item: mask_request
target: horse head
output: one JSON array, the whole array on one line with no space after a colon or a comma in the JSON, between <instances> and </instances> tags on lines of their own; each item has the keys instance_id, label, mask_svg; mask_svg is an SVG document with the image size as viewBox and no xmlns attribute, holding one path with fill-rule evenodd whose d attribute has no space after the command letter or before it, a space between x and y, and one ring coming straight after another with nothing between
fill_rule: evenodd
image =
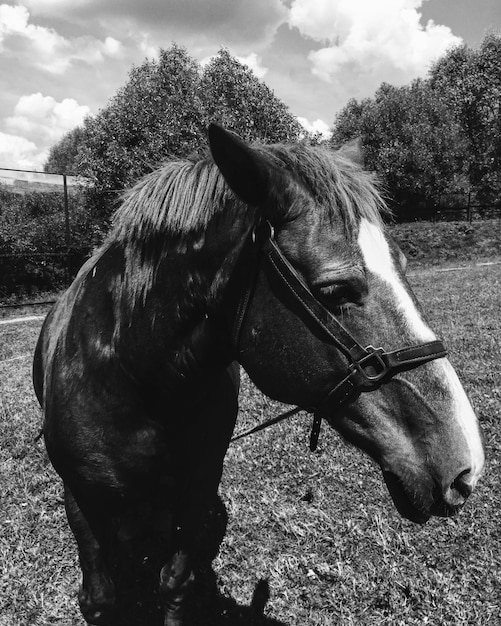
<instances>
[{"instance_id":1,"label":"horse head","mask_svg":"<svg viewBox=\"0 0 501 626\"><path fill-rule=\"evenodd\" d=\"M270 397L309 409L324 418L346 439L371 456L380 467L396 507L404 517L422 524L432 515L447 516L458 512L475 486L483 469L484 455L477 419L443 346L429 326L405 276L405 258L385 230L381 216L384 205L369 176L356 165L327 149L298 146L253 147L215 125L208 134L213 158L230 188L241 200L255 208L260 224L249 237L249 248L258 252L242 253L244 273L248 273L245 306L237 316L237 358L258 387Z\"/></svg>"}]
</instances>

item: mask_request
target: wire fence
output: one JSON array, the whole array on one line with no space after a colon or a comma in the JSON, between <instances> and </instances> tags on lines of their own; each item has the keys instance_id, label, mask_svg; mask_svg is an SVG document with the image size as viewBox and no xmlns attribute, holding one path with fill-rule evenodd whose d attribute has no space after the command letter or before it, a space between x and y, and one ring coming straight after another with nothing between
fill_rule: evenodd
<instances>
[{"instance_id":1,"label":"wire fence","mask_svg":"<svg viewBox=\"0 0 501 626\"><path fill-rule=\"evenodd\" d=\"M34 192L55 193L62 193L62 209L64 214L65 234L65 252L30 252L30 256L37 257L57 257L62 258L66 255L68 266L68 278L69 276L69 259L71 251L71 234L68 185L74 186L83 184L84 178L68 175L61 173L49 173L31 170L26 170L0 167L0 183L15 193L22 193L28 191ZM20 258L25 255L19 253L12 253L8 254L0 253L0 258Z\"/></svg>"},{"instance_id":2,"label":"wire fence","mask_svg":"<svg viewBox=\"0 0 501 626\"><path fill-rule=\"evenodd\" d=\"M85 256L82 252L82 244L75 229L76 208L75 199L88 184L85 178L70 175L0 167L0 308L17 308L21 306L51 304L54 298L29 298L31 292L42 292L44 283L50 285L47 291L53 291L54 281L61 289L69 284Z\"/></svg>"},{"instance_id":3,"label":"wire fence","mask_svg":"<svg viewBox=\"0 0 501 626\"><path fill-rule=\"evenodd\" d=\"M453 193L441 194L434 198L416 202L414 206L408 207L401 211L396 211L397 219L399 222L422 221L430 221L434 222L447 221L466 221L470 223L476 220L491 219L497 219L501 218L501 199L496 202L489 203L480 201L474 192L462 193Z\"/></svg>"}]
</instances>

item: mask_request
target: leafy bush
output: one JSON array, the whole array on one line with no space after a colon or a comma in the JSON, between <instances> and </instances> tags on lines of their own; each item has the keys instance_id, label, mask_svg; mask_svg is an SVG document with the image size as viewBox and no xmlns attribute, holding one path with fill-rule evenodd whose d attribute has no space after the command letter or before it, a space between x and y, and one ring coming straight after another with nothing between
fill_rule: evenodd
<instances>
[{"instance_id":1,"label":"leafy bush","mask_svg":"<svg viewBox=\"0 0 501 626\"><path fill-rule=\"evenodd\" d=\"M69 192L70 234L69 248L66 239L66 228L63 193L45 192L16 193L0 186L0 296L56 289L64 286L93 248L101 242L107 225L96 220L94 213L89 207L94 199L91 190L81 189Z\"/></svg>"}]
</instances>

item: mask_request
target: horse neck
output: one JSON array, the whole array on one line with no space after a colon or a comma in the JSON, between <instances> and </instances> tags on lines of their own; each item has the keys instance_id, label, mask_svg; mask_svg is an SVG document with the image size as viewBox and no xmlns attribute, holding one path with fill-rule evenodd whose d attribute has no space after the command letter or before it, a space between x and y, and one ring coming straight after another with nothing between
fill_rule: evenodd
<instances>
[{"instance_id":1,"label":"horse neck","mask_svg":"<svg viewBox=\"0 0 501 626\"><path fill-rule=\"evenodd\" d=\"M209 227L202 238L198 237L196 241L188 239L176 243L158 265L153 284L142 301L129 309L126 324L121 321L115 344L126 369L135 376L163 386L175 387L182 382L197 379L209 370L213 373L225 368L233 359L230 337L228 330L231 313L226 311L227 302L224 297L225 291L253 220L252 216L246 215L237 220L221 220ZM125 308L123 302L120 308L123 314Z\"/></svg>"}]
</instances>

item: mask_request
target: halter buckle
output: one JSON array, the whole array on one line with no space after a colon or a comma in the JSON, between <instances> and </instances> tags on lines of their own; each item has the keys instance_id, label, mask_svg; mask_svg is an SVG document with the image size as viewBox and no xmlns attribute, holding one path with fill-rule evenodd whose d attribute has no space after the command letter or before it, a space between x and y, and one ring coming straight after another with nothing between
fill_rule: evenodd
<instances>
[{"instance_id":1,"label":"halter buckle","mask_svg":"<svg viewBox=\"0 0 501 626\"><path fill-rule=\"evenodd\" d=\"M389 369L383 357L385 353L383 348L374 348L371 344L364 349L368 353L359 359L356 360L349 366L353 373L357 372L362 380L356 383L363 386L372 387L383 379L388 374Z\"/></svg>"},{"instance_id":2,"label":"halter buckle","mask_svg":"<svg viewBox=\"0 0 501 626\"><path fill-rule=\"evenodd\" d=\"M252 244L256 244L262 245L266 240L270 239L274 239L274 228L268 219L263 221L259 220L253 227L251 231L251 240Z\"/></svg>"}]
</instances>

